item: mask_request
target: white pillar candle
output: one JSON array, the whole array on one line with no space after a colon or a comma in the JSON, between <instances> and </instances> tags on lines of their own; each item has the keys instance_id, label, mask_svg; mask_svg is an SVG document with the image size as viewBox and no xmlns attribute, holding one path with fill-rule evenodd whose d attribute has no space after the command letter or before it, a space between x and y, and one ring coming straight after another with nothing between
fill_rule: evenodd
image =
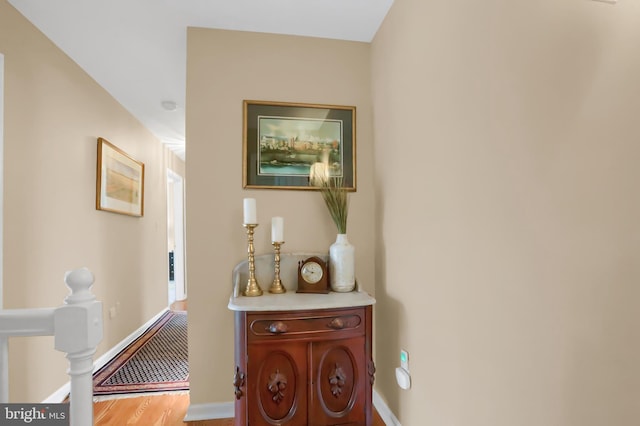
<instances>
[{"instance_id":1,"label":"white pillar candle","mask_svg":"<svg viewBox=\"0 0 640 426\"><path fill-rule=\"evenodd\" d=\"M243 203L244 209L244 224L258 224L257 220L256 201L254 198L245 198Z\"/></svg>"},{"instance_id":2,"label":"white pillar candle","mask_svg":"<svg viewBox=\"0 0 640 426\"><path fill-rule=\"evenodd\" d=\"M283 218L281 217L273 217L272 220L272 242L283 242L284 240Z\"/></svg>"}]
</instances>

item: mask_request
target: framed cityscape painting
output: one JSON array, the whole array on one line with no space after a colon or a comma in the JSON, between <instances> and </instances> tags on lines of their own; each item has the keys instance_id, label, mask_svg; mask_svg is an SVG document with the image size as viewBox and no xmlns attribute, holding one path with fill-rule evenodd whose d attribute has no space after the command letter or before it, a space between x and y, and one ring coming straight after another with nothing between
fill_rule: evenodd
<instances>
[{"instance_id":1,"label":"framed cityscape painting","mask_svg":"<svg viewBox=\"0 0 640 426\"><path fill-rule=\"evenodd\" d=\"M356 152L355 107L313 104L255 101L245 100L243 104L243 188L255 188L317 190L318 186L310 185L310 180L319 176L340 178L343 186L352 191L356 191Z\"/></svg>"}]
</instances>

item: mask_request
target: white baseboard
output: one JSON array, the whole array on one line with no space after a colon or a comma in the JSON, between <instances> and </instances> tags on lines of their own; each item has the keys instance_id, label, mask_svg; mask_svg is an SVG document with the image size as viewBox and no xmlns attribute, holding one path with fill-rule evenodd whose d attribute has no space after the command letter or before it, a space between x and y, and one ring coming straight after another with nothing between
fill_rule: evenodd
<instances>
[{"instance_id":1,"label":"white baseboard","mask_svg":"<svg viewBox=\"0 0 640 426\"><path fill-rule=\"evenodd\" d=\"M115 357L119 353L138 338L153 324L164 314L169 310L169 308L165 308L128 336L104 354L95 360L93 371L94 373Z\"/></svg>"},{"instance_id":2,"label":"white baseboard","mask_svg":"<svg viewBox=\"0 0 640 426\"><path fill-rule=\"evenodd\" d=\"M185 422L198 421L214 419L218 419L233 418L235 415L233 402L225 402L223 403L190 404L185 417L183 420Z\"/></svg>"},{"instance_id":3,"label":"white baseboard","mask_svg":"<svg viewBox=\"0 0 640 426\"><path fill-rule=\"evenodd\" d=\"M402 425L390 409L382 397L374 390L372 400L373 398L373 404L386 426L400 426Z\"/></svg>"},{"instance_id":4,"label":"white baseboard","mask_svg":"<svg viewBox=\"0 0 640 426\"><path fill-rule=\"evenodd\" d=\"M223 403L190 404L185 417L182 421L187 422L215 419L234 418L234 402L225 402ZM387 426L401 426L401 424L389 408L386 403L378 393L374 389L373 394L373 404L376 409Z\"/></svg>"},{"instance_id":5,"label":"white baseboard","mask_svg":"<svg viewBox=\"0 0 640 426\"><path fill-rule=\"evenodd\" d=\"M105 365L130 344L143 334L146 330L166 312L170 309L166 308L157 314L143 325L126 337L120 342L94 361L93 371L94 373ZM42 403L60 403L69 395L70 389L70 382L67 382L57 390L46 398Z\"/></svg>"},{"instance_id":6,"label":"white baseboard","mask_svg":"<svg viewBox=\"0 0 640 426\"><path fill-rule=\"evenodd\" d=\"M46 399L41 402L45 404L59 403L63 402L65 398L69 395L70 391L70 382L67 382L57 390L46 398Z\"/></svg>"}]
</instances>

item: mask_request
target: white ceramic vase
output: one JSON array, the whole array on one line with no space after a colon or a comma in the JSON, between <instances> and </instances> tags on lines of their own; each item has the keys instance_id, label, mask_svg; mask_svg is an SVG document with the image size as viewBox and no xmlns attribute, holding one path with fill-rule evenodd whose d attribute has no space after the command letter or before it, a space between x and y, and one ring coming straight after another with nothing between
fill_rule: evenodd
<instances>
[{"instance_id":1,"label":"white ceramic vase","mask_svg":"<svg viewBox=\"0 0 640 426\"><path fill-rule=\"evenodd\" d=\"M331 289L336 292L349 292L354 290L355 286L355 249L353 245L349 243L346 234L338 234L336 242L331 245L329 251L329 276Z\"/></svg>"}]
</instances>

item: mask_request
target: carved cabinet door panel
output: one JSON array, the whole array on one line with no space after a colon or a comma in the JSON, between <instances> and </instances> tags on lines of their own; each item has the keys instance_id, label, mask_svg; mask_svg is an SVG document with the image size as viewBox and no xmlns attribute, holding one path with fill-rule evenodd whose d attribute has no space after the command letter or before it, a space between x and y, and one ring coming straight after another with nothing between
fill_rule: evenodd
<instances>
[{"instance_id":1,"label":"carved cabinet door panel","mask_svg":"<svg viewBox=\"0 0 640 426\"><path fill-rule=\"evenodd\" d=\"M364 425L365 421L366 397L365 398L367 376L365 362L365 336L361 337L332 341L313 343L312 348L312 384L311 388L313 405L309 407L309 425Z\"/></svg>"},{"instance_id":2,"label":"carved cabinet door panel","mask_svg":"<svg viewBox=\"0 0 640 426\"><path fill-rule=\"evenodd\" d=\"M307 420L307 345L303 342L285 342L281 341L252 345L248 348L248 387L247 391L248 417L248 424L252 426L292 424L290 425L305 425Z\"/></svg>"}]
</instances>

